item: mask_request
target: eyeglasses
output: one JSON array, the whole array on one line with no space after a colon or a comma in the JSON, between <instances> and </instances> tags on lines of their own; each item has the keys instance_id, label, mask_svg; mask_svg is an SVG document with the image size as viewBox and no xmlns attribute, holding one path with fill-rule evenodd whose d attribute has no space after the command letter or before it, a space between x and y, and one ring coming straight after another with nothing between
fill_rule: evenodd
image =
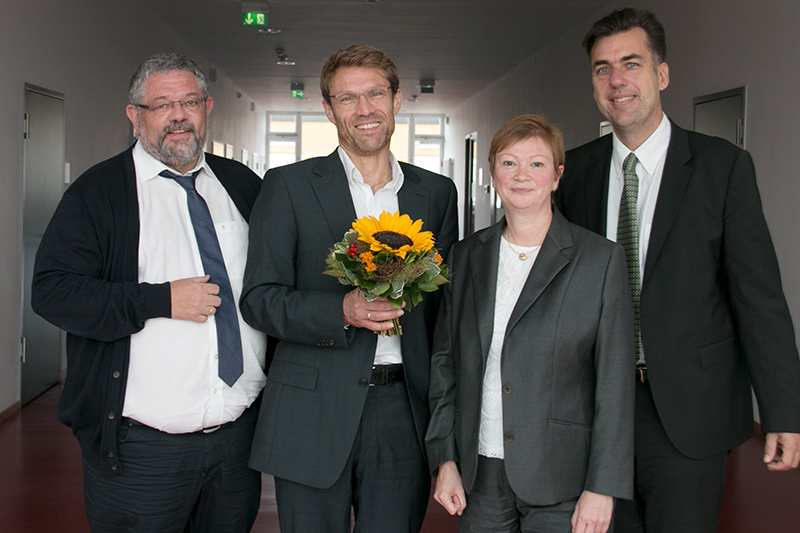
<instances>
[{"instance_id":1,"label":"eyeglasses","mask_svg":"<svg viewBox=\"0 0 800 533\"><path fill-rule=\"evenodd\" d=\"M137 107L148 110L157 115L166 115L171 111L176 103L180 105L181 108L188 112L192 112L197 110L206 102L206 97L201 99L176 100L153 106L153 105L136 104Z\"/></svg>"},{"instance_id":2,"label":"eyeglasses","mask_svg":"<svg viewBox=\"0 0 800 533\"><path fill-rule=\"evenodd\" d=\"M378 104L390 95L391 91L391 87L375 87L363 93L345 92L334 95L330 95L331 99L337 102L337 104L343 107L349 107L357 105L361 96L365 96L366 101L374 105Z\"/></svg>"}]
</instances>

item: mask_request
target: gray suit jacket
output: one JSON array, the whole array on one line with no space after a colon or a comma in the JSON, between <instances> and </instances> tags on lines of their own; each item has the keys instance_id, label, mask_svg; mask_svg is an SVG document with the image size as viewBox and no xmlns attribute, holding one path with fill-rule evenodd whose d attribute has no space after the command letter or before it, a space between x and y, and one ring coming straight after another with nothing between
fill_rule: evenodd
<instances>
[{"instance_id":1,"label":"gray suit jacket","mask_svg":"<svg viewBox=\"0 0 800 533\"><path fill-rule=\"evenodd\" d=\"M777 260L762 210L752 159L748 153L723 140L684 130L674 123L651 229L641 294L642 340L652 394L664 429L675 447L690 458L701 458L732 449L753 435L753 421L750 386L751 382L758 398L762 428L770 432L800 432L800 368L792 323L783 293ZM570 221L605 236L609 172L613 145L610 135L567 152L565 174L556 195L556 204Z\"/></svg>"},{"instance_id":2,"label":"gray suit jacket","mask_svg":"<svg viewBox=\"0 0 800 533\"><path fill-rule=\"evenodd\" d=\"M249 324L275 338L275 352L269 371L251 456L251 466L272 475L319 488L330 487L340 475L353 445L366 398L377 340L373 332L358 328L343 329L343 295L353 289L324 274L326 256L335 242L340 241L356 217L344 170L336 151L327 157L312 159L268 171L250 221L250 243L241 304L242 315ZM423 229L433 232L443 254L458 239L456 193L452 180L401 162L405 182L398 194L399 211L424 222ZM400 319L404 334L401 339L407 387L421 448L428 419L427 399L431 329L436 297L435 293Z\"/></svg>"},{"instance_id":3,"label":"gray suit jacket","mask_svg":"<svg viewBox=\"0 0 800 533\"><path fill-rule=\"evenodd\" d=\"M553 222L509 320L502 352L504 458L507 477L516 495L528 504L547 505L578 498L584 489L624 499L633 496L633 408L634 372L633 313L623 248L566 221L556 209ZM458 462L467 494L473 488L476 473L483 378L492 335L495 295L500 238L504 220L454 245L451 255L452 283L446 287L437 325L431 364L431 420L426 438L429 462L434 469L449 459Z\"/></svg>"}]
</instances>

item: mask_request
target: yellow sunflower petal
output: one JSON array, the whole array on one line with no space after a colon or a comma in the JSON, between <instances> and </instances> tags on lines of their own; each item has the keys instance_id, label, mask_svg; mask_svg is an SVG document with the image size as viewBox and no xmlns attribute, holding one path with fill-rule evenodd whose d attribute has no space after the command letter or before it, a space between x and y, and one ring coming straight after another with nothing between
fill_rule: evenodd
<instances>
[{"instance_id":1,"label":"yellow sunflower petal","mask_svg":"<svg viewBox=\"0 0 800 533\"><path fill-rule=\"evenodd\" d=\"M386 250L404 259L407 253L411 251L427 251L431 249L434 243L432 233L420 231L423 225L423 220L412 221L408 214L400 215L398 211L393 214L385 211L380 214L379 219L369 216L357 220L352 224L353 229L359 233L359 240L369 244L372 251L377 252Z\"/></svg>"}]
</instances>

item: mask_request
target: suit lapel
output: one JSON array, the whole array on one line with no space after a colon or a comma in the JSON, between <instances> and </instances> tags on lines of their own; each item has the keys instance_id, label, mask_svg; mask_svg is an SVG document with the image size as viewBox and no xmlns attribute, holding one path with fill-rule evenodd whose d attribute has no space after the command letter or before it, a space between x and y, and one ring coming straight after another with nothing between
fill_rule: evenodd
<instances>
[{"instance_id":1,"label":"suit lapel","mask_svg":"<svg viewBox=\"0 0 800 533\"><path fill-rule=\"evenodd\" d=\"M411 217L412 221L423 220L423 229L428 230L427 222L428 212L428 202L425 196L425 190L420 183L420 177L413 168L409 165L401 163L404 179L402 186L398 193L398 205L400 214L407 214Z\"/></svg>"},{"instance_id":2,"label":"suit lapel","mask_svg":"<svg viewBox=\"0 0 800 533\"><path fill-rule=\"evenodd\" d=\"M499 257L500 236L506 221L503 219L479 235L478 242L468 254L470 268L471 284L475 302L494 302L496 297L496 289ZM480 305L475 310L482 355L484 364L488 356L494 327L494 305Z\"/></svg>"},{"instance_id":3,"label":"suit lapel","mask_svg":"<svg viewBox=\"0 0 800 533\"><path fill-rule=\"evenodd\" d=\"M510 317L506 332L506 336L538 298L555 277L571 260L561 251L573 245L571 232L567 222L558 210L554 210L553 220L538 255Z\"/></svg>"},{"instance_id":4,"label":"suit lapel","mask_svg":"<svg viewBox=\"0 0 800 533\"><path fill-rule=\"evenodd\" d=\"M604 236L606 235L608 194L610 167L613 147L611 134L603 137L603 142L598 143L591 152L592 159L586 170L585 188L584 193L587 217L587 228Z\"/></svg>"},{"instance_id":5,"label":"suit lapel","mask_svg":"<svg viewBox=\"0 0 800 533\"><path fill-rule=\"evenodd\" d=\"M672 131L670 143L667 153L655 209L645 262L643 289L646 283L665 241L679 209L691 175L691 168L687 163L691 158L686 131L672 123Z\"/></svg>"},{"instance_id":6,"label":"suit lapel","mask_svg":"<svg viewBox=\"0 0 800 533\"><path fill-rule=\"evenodd\" d=\"M319 203L330 228L333 242L341 240L344 234L351 226L356 217L355 208L351 197L346 175L337 151L334 151L331 155L321 160L313 170L315 177L311 180L311 184L316 194Z\"/></svg>"}]
</instances>

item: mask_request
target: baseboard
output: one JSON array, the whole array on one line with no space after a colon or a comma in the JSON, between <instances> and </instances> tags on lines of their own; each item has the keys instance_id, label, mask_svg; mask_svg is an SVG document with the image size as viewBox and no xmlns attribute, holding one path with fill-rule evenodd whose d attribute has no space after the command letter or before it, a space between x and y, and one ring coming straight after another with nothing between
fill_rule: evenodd
<instances>
[{"instance_id":1,"label":"baseboard","mask_svg":"<svg viewBox=\"0 0 800 533\"><path fill-rule=\"evenodd\" d=\"M0 412L0 424L6 420L11 417L15 414L20 411L21 406L19 401L15 401L12 405Z\"/></svg>"}]
</instances>

